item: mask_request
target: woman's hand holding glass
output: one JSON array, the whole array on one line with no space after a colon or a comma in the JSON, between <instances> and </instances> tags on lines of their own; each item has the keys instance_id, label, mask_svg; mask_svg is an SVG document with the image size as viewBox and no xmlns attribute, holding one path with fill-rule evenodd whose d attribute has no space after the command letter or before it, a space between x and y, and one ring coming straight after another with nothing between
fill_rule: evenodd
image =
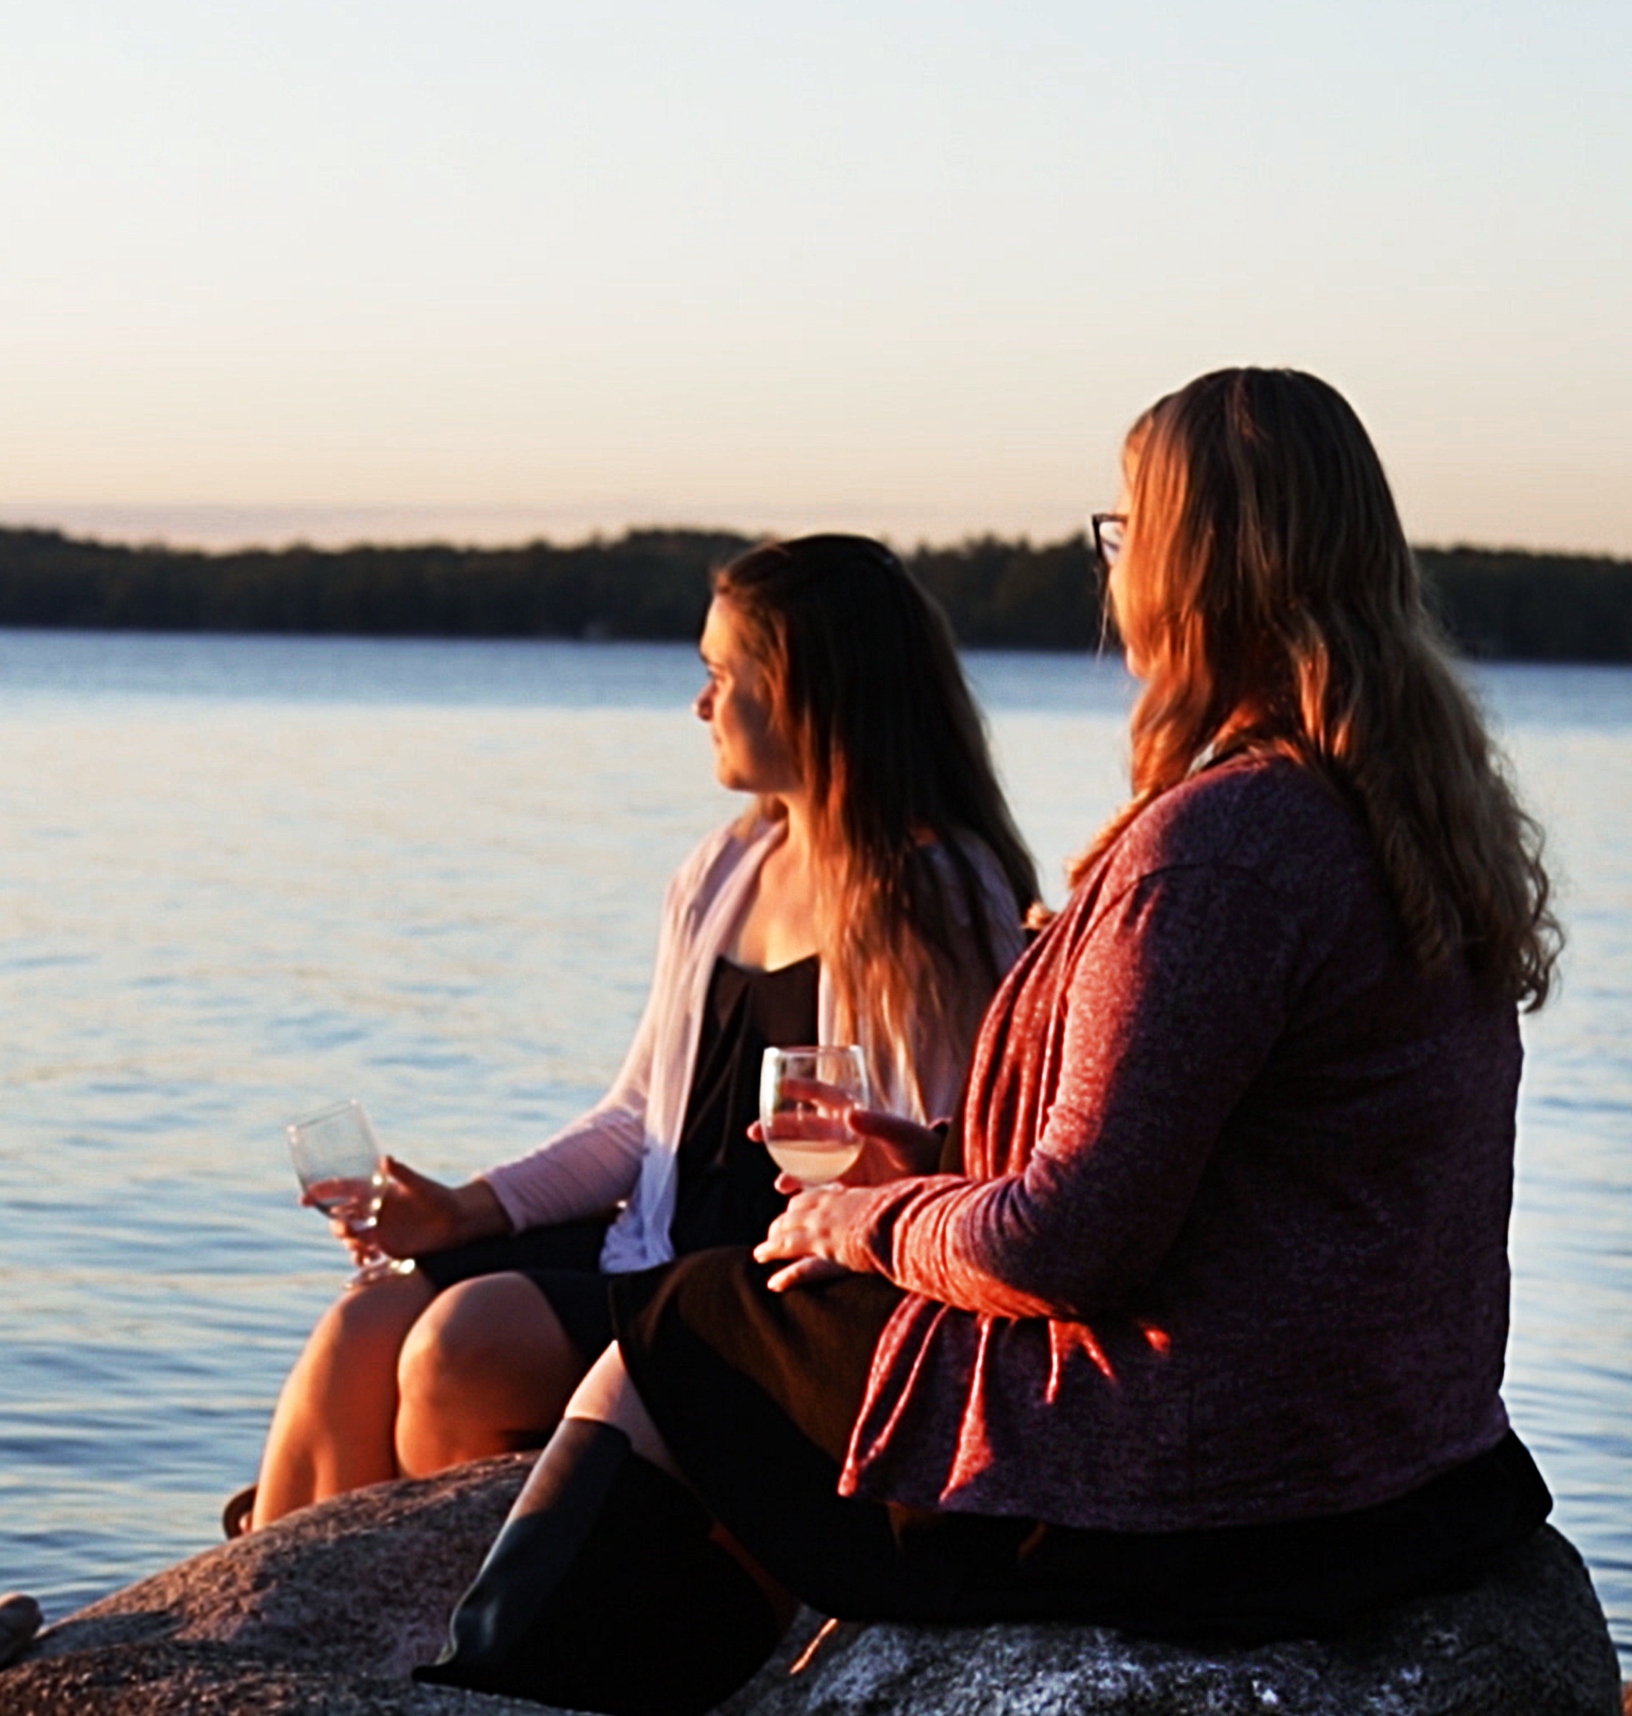
<instances>
[{"instance_id":1,"label":"woman's hand holding glass","mask_svg":"<svg viewBox=\"0 0 1632 1716\"><path fill-rule=\"evenodd\" d=\"M388 1155L381 1161L386 1177L374 1237L381 1250L395 1257L409 1257L509 1231L509 1221L491 1188L482 1179L453 1187L415 1170L399 1159Z\"/></svg>"},{"instance_id":2,"label":"woman's hand holding glass","mask_svg":"<svg viewBox=\"0 0 1632 1716\"><path fill-rule=\"evenodd\" d=\"M934 1170L942 1142L934 1130L868 1107L865 1067L861 1049L853 1045L809 1047L768 1047L763 1055L759 1121L750 1128L750 1136L765 1144L783 1172L776 1184L788 1193L819 1184L870 1185Z\"/></svg>"},{"instance_id":3,"label":"woman's hand holding glass","mask_svg":"<svg viewBox=\"0 0 1632 1716\"><path fill-rule=\"evenodd\" d=\"M856 1045L767 1046L763 1055L759 1093L758 1137L782 1172L778 1180L805 1187L836 1182L855 1162L862 1150L862 1139L847 1125L848 1108L866 1102L866 1071L862 1050Z\"/></svg>"},{"instance_id":4,"label":"woman's hand holding glass","mask_svg":"<svg viewBox=\"0 0 1632 1716\"><path fill-rule=\"evenodd\" d=\"M845 1116L850 1129L863 1138L863 1149L857 1163L841 1178L846 1185L863 1186L882 1184L900 1178L930 1174L937 1170L943 1145L942 1132L894 1114L853 1106Z\"/></svg>"},{"instance_id":5,"label":"woman's hand holding glass","mask_svg":"<svg viewBox=\"0 0 1632 1716\"><path fill-rule=\"evenodd\" d=\"M409 1167L399 1157L378 1156L366 1202L373 1211L364 1221L356 1198L347 1206L326 1193L328 1189L302 1176L302 1202L329 1216L329 1230L352 1254L352 1260L363 1268L374 1266L373 1279L386 1272L383 1261L390 1260L398 1274L413 1266L402 1260L509 1231L511 1222L486 1181L471 1181L463 1186L451 1186ZM334 1119L365 1134L372 1149L372 1133L359 1106L344 1102Z\"/></svg>"},{"instance_id":6,"label":"woman's hand holding glass","mask_svg":"<svg viewBox=\"0 0 1632 1716\"><path fill-rule=\"evenodd\" d=\"M862 1140L862 1154L838 1181L809 1187L789 1173L779 1175L776 1189L791 1194L788 1206L774 1221L753 1254L758 1261L787 1263L767 1280L770 1290L779 1292L853 1272L842 1260L848 1236L866 1220L872 1207L871 1188L900 1178L932 1172L939 1158L942 1139L937 1131L893 1114L867 1109L849 1100L842 1091L812 1083L802 1086L799 1094L820 1107L804 1124L842 1127ZM756 1123L750 1134L762 1138L762 1123Z\"/></svg>"},{"instance_id":7,"label":"woman's hand holding glass","mask_svg":"<svg viewBox=\"0 0 1632 1716\"><path fill-rule=\"evenodd\" d=\"M406 1259L509 1231L509 1220L486 1182L477 1180L455 1187L418 1172L400 1159L386 1154L380 1159L381 1179L377 1216L366 1238L356 1235L343 1219L331 1219L331 1232L346 1245L360 1265L379 1253L394 1259Z\"/></svg>"},{"instance_id":8,"label":"woman's hand holding glass","mask_svg":"<svg viewBox=\"0 0 1632 1716\"><path fill-rule=\"evenodd\" d=\"M848 1187L868 1187L936 1171L943 1144L941 1132L899 1116L867 1108L850 1100L843 1091L813 1081L798 1087L806 1098L826 1109L799 1122L808 1137L852 1136L860 1140L860 1151L842 1173L818 1183ZM789 1194L810 1188L814 1182L784 1171L777 1176L776 1189ZM765 1143L764 1123L758 1120L749 1127L749 1137Z\"/></svg>"}]
</instances>

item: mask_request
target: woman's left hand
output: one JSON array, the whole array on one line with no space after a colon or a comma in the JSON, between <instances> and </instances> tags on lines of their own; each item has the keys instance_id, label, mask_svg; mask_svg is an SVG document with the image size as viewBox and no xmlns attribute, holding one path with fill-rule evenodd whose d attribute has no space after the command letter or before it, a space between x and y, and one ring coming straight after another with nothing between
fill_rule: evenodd
<instances>
[{"instance_id":1,"label":"woman's left hand","mask_svg":"<svg viewBox=\"0 0 1632 1716\"><path fill-rule=\"evenodd\" d=\"M766 1236L754 1249L754 1257L761 1262L790 1261L767 1280L770 1290L778 1292L853 1272L838 1258L845 1237L862 1219L864 1206L871 1201L866 1190L830 1185L806 1189L788 1175L777 1179L777 1190L793 1194L786 1209L773 1220Z\"/></svg>"}]
</instances>

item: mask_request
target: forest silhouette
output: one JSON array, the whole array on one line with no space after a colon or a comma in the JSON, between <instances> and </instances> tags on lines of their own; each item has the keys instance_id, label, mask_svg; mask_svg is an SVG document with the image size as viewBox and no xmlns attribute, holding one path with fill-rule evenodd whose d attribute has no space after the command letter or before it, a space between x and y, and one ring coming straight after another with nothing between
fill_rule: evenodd
<instances>
[{"instance_id":1,"label":"forest silhouette","mask_svg":"<svg viewBox=\"0 0 1632 1716\"><path fill-rule=\"evenodd\" d=\"M540 540L512 547L407 546L295 547L217 552L101 542L46 529L0 528L0 626L478 638L693 639L706 603L708 572L754 539L718 530L640 529L565 547ZM1431 603L1456 648L1485 659L1596 662L1632 661L1632 560L1456 546L1416 550ZM1100 585L1081 534L1046 546L985 536L942 547L920 546L902 556L945 606L960 644L972 648L1091 649L1104 637Z\"/></svg>"}]
</instances>

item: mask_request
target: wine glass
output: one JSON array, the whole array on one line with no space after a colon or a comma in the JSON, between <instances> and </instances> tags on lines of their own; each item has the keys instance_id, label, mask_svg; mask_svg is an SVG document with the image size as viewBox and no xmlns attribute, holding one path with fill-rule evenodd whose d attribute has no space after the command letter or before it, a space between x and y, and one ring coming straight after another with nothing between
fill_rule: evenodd
<instances>
[{"instance_id":1,"label":"wine glass","mask_svg":"<svg viewBox=\"0 0 1632 1716\"><path fill-rule=\"evenodd\" d=\"M308 1202L331 1219L342 1221L350 1235L365 1247L359 1266L347 1285L358 1286L392 1275L412 1272L414 1260L389 1258L371 1239L383 1199L385 1176L380 1166L381 1153L369 1116L361 1103L354 1099L333 1105L313 1115L289 1122L285 1129L296 1172Z\"/></svg>"},{"instance_id":2,"label":"wine glass","mask_svg":"<svg viewBox=\"0 0 1632 1716\"><path fill-rule=\"evenodd\" d=\"M760 1122L766 1149L781 1170L807 1187L832 1183L858 1159L864 1144L837 1110L868 1101L862 1049L854 1045L767 1047L763 1057L760 1088Z\"/></svg>"}]
</instances>

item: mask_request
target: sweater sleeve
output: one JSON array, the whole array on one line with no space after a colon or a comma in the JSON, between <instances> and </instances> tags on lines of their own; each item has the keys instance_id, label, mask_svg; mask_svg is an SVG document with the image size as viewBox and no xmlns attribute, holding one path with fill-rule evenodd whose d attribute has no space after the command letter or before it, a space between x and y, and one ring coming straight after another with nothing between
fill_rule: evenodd
<instances>
[{"instance_id":1,"label":"sweater sleeve","mask_svg":"<svg viewBox=\"0 0 1632 1716\"><path fill-rule=\"evenodd\" d=\"M943 1175L880 1186L844 1252L850 1267L884 1274L905 1288L955 1307L1004 1316L1078 1318L1121 1302L1138 1289L1174 1242L1221 1128L1285 1028L1300 952L1300 916L1255 873L1223 865L1193 865L1146 873L1098 909L1068 975L1058 1082L1042 1128L1021 1171L982 1181ZM1035 1042L1016 1052L1043 1054Z\"/></svg>"}]
</instances>

